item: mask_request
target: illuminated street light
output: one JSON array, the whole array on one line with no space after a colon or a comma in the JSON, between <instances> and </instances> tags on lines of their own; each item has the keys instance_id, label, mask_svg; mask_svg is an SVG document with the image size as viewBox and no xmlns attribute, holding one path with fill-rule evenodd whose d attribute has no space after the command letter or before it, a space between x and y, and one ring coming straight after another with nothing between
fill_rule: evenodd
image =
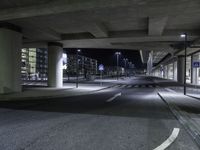
<instances>
[{"instance_id":1,"label":"illuminated street light","mask_svg":"<svg viewBox=\"0 0 200 150\"><path fill-rule=\"evenodd\" d=\"M184 57L184 62L185 60L184 65L184 95L186 95L186 64L187 50L187 33L184 33L179 36L182 38L184 38L184 54L185 52Z\"/></svg>"},{"instance_id":2,"label":"illuminated street light","mask_svg":"<svg viewBox=\"0 0 200 150\"><path fill-rule=\"evenodd\" d=\"M184 33L180 35L181 38L185 38L186 36L186 34Z\"/></svg>"},{"instance_id":3,"label":"illuminated street light","mask_svg":"<svg viewBox=\"0 0 200 150\"><path fill-rule=\"evenodd\" d=\"M119 61L118 63L119 59L119 55L121 55L121 52L115 52L115 55L117 55L117 79L118 81L119 71Z\"/></svg>"},{"instance_id":4,"label":"illuminated street light","mask_svg":"<svg viewBox=\"0 0 200 150\"><path fill-rule=\"evenodd\" d=\"M121 52L115 52L115 55L121 55Z\"/></svg>"}]
</instances>

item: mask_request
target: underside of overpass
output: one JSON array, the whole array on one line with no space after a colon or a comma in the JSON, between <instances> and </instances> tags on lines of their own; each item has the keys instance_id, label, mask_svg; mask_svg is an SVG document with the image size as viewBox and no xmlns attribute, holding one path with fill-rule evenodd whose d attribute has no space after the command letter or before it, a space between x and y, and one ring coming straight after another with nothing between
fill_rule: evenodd
<instances>
[{"instance_id":1,"label":"underside of overpass","mask_svg":"<svg viewBox=\"0 0 200 150\"><path fill-rule=\"evenodd\" d=\"M14 24L22 29L23 37L23 44L44 44L53 41L58 41L63 43L64 47L83 48L110 48L125 49L148 50L174 52L180 44L182 40L179 35L183 33L187 32L188 36L188 41L198 43L199 34L199 27L200 23L199 19L200 15L200 4L199 0L169 0L167 1L151 0L89 0L85 1L79 0L72 1L68 0L56 0L58 1L46 0L37 1L29 0L16 0L4 1L4 0L0 2L1 9L0 12L0 21Z\"/></svg>"},{"instance_id":2,"label":"underside of overpass","mask_svg":"<svg viewBox=\"0 0 200 150\"><path fill-rule=\"evenodd\" d=\"M11 39L18 42L18 47L28 47L49 48L49 43L56 42L61 44L54 44L54 49L60 49L57 47L70 48L95 48L139 50L144 64L151 60L152 64L157 64L170 54L172 56L181 55L184 45L184 40L180 36L180 34L187 33L187 41L188 51L196 51L200 41L199 39L200 35L199 29L200 23L199 19L200 15L200 4L199 0L170 0L166 1L152 0L91 0L84 1L80 0L59 0L55 1L51 0L43 0L39 1L27 0L12 0L6 1L4 0L0 2L0 25L2 41L8 34L8 43L2 46L2 51L10 47L6 46L12 43ZM19 33L18 37L8 33L8 29ZM12 47L14 52L16 49ZM13 64L17 64L14 60ZM1 57L7 56L6 54ZM150 54L152 58L149 58Z\"/></svg>"}]
</instances>

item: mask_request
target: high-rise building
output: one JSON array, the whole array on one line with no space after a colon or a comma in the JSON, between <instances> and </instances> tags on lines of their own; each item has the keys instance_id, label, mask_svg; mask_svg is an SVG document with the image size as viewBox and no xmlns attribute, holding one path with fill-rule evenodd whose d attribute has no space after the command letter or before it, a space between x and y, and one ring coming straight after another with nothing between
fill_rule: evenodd
<instances>
[{"instance_id":1,"label":"high-rise building","mask_svg":"<svg viewBox=\"0 0 200 150\"><path fill-rule=\"evenodd\" d=\"M25 80L47 80L47 74L48 62L48 58L47 49L31 48L24 48L20 51L22 52L21 54L22 62L21 71L22 79Z\"/></svg>"},{"instance_id":2,"label":"high-rise building","mask_svg":"<svg viewBox=\"0 0 200 150\"><path fill-rule=\"evenodd\" d=\"M47 73L48 67L48 53L47 49L43 48L42 50L42 48L38 48L37 50L36 48L36 72L40 80L47 80L47 76L48 72Z\"/></svg>"},{"instance_id":3,"label":"high-rise building","mask_svg":"<svg viewBox=\"0 0 200 150\"><path fill-rule=\"evenodd\" d=\"M68 54L67 57L67 71L68 75L76 75L77 64L77 60L78 60L78 70L80 75L84 75L86 77L88 75L96 75L97 73L97 60L87 57L80 55L78 55L78 59L77 59L77 55L73 54Z\"/></svg>"}]
</instances>

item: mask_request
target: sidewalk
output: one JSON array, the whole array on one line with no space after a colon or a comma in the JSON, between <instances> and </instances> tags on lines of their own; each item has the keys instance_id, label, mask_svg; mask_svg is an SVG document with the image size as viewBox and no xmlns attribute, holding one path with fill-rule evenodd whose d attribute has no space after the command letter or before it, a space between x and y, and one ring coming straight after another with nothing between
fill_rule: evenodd
<instances>
[{"instance_id":1,"label":"sidewalk","mask_svg":"<svg viewBox=\"0 0 200 150\"><path fill-rule=\"evenodd\" d=\"M23 92L19 93L14 93L10 94L0 95L0 101L6 101L25 100L37 100L44 99L57 98L73 96L77 96L82 95L91 94L100 90L106 89L114 86L118 84L122 84L129 81L130 80L134 78L119 78L119 80L113 79L104 79L100 80L98 79L93 81L81 82L77 85L79 85L77 89L76 87L76 83L65 83L63 84L63 88L51 88L47 87L47 83L43 82L30 82L24 85L23 90Z\"/></svg>"},{"instance_id":2,"label":"sidewalk","mask_svg":"<svg viewBox=\"0 0 200 150\"><path fill-rule=\"evenodd\" d=\"M0 95L0 101L6 101L25 100L38 100L42 99L59 98L64 97L75 96L91 94L94 92L108 88L113 86L115 84L102 84L102 86L99 84L79 84L79 86L80 87L76 88L76 84L72 83L71 84L67 83L69 84L64 84L63 88L58 88L40 87L25 87L23 92L19 93L14 93L10 94Z\"/></svg>"},{"instance_id":3,"label":"sidewalk","mask_svg":"<svg viewBox=\"0 0 200 150\"><path fill-rule=\"evenodd\" d=\"M156 78L155 80L154 78L154 82L160 85L162 86L160 87L168 87L166 88L171 89L177 92L178 93L183 93L184 89L183 88L184 85L172 80L164 79L160 78ZM198 85L194 86L196 85L187 84L186 87L186 95L196 98L200 99L200 89L199 85L197 86Z\"/></svg>"},{"instance_id":4,"label":"sidewalk","mask_svg":"<svg viewBox=\"0 0 200 150\"><path fill-rule=\"evenodd\" d=\"M200 148L200 101L194 98L189 97L182 94L171 89L167 88L163 89L159 89L158 91L158 94L161 98L167 105L171 111L174 115L188 132L192 137L193 139L198 145Z\"/></svg>"}]
</instances>

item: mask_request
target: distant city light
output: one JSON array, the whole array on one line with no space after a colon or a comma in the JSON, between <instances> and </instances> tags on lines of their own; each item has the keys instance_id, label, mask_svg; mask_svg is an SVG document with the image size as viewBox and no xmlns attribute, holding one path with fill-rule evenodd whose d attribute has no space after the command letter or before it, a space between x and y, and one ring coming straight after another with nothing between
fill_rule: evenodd
<instances>
[{"instance_id":1,"label":"distant city light","mask_svg":"<svg viewBox=\"0 0 200 150\"><path fill-rule=\"evenodd\" d=\"M78 48L77 52L81 52L80 48L79 50Z\"/></svg>"}]
</instances>

